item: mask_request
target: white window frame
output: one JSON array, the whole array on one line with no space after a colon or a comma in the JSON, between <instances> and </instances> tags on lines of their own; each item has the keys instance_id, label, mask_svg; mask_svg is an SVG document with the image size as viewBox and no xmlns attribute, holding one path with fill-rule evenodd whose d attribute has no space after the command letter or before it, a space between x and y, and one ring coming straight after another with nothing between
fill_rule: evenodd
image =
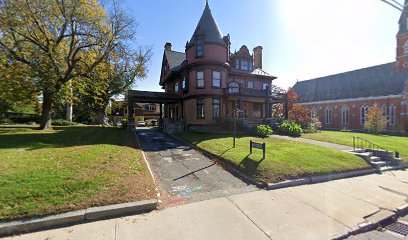
<instances>
[{"instance_id":1,"label":"white window frame","mask_svg":"<svg viewBox=\"0 0 408 240\"><path fill-rule=\"evenodd\" d=\"M388 114L389 112L389 117L388 115L389 121L389 125L391 126L395 126L396 124L396 119L397 121L396 114L396 106L392 105L387 109L389 109Z\"/></svg>"},{"instance_id":2,"label":"white window frame","mask_svg":"<svg viewBox=\"0 0 408 240\"><path fill-rule=\"evenodd\" d=\"M179 83L175 83L174 92L177 93L179 92Z\"/></svg>"},{"instance_id":3,"label":"white window frame","mask_svg":"<svg viewBox=\"0 0 408 240\"><path fill-rule=\"evenodd\" d=\"M363 105L360 109L360 121L361 125L363 125L364 126L366 122L366 118L368 111L368 107L367 105Z\"/></svg>"},{"instance_id":4,"label":"white window frame","mask_svg":"<svg viewBox=\"0 0 408 240\"><path fill-rule=\"evenodd\" d=\"M404 43L403 48L404 52L404 56L408 56L408 40Z\"/></svg>"},{"instance_id":5,"label":"white window frame","mask_svg":"<svg viewBox=\"0 0 408 240\"><path fill-rule=\"evenodd\" d=\"M196 76L196 84L197 88L204 88L205 86L204 75L204 71L197 71Z\"/></svg>"},{"instance_id":6,"label":"white window frame","mask_svg":"<svg viewBox=\"0 0 408 240\"><path fill-rule=\"evenodd\" d=\"M212 87L219 88L220 88L222 83L221 78L222 80L222 75L220 71L213 71L212 74ZM215 75L219 74L218 75L218 76ZM219 84L216 84L217 83Z\"/></svg>"},{"instance_id":7,"label":"white window frame","mask_svg":"<svg viewBox=\"0 0 408 240\"><path fill-rule=\"evenodd\" d=\"M317 108L315 107L314 106L311 110L311 116L312 118L316 118L317 116Z\"/></svg>"},{"instance_id":8,"label":"white window frame","mask_svg":"<svg viewBox=\"0 0 408 240\"><path fill-rule=\"evenodd\" d=\"M347 107L343 107L342 110L342 124L344 125L348 125L349 123L349 108Z\"/></svg>"},{"instance_id":9,"label":"white window frame","mask_svg":"<svg viewBox=\"0 0 408 240\"><path fill-rule=\"evenodd\" d=\"M328 125L332 124L332 111L330 107L327 107L325 111L325 123Z\"/></svg>"}]
</instances>

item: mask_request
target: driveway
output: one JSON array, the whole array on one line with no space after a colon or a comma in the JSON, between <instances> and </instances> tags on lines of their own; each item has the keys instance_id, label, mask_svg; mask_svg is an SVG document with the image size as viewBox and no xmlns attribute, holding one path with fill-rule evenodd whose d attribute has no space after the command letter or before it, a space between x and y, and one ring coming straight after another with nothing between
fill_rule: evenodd
<instances>
[{"instance_id":1,"label":"driveway","mask_svg":"<svg viewBox=\"0 0 408 240\"><path fill-rule=\"evenodd\" d=\"M160 199L164 206L171 206L200 201L209 199L254 191L258 190L258 188L236 177L211 160L200 153L169 135L158 131L154 129L142 128L138 128L137 132L142 148L145 152L152 169L161 189L161 195Z\"/></svg>"}]
</instances>

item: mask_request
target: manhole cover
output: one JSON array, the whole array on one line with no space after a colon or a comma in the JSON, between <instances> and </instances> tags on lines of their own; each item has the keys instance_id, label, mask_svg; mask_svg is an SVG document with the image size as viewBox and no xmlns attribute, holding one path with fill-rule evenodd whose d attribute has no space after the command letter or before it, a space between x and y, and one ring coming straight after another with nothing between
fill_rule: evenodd
<instances>
[{"instance_id":1,"label":"manhole cover","mask_svg":"<svg viewBox=\"0 0 408 240\"><path fill-rule=\"evenodd\" d=\"M396 222L384 228L390 231L404 236L408 236L408 225L400 222Z\"/></svg>"}]
</instances>

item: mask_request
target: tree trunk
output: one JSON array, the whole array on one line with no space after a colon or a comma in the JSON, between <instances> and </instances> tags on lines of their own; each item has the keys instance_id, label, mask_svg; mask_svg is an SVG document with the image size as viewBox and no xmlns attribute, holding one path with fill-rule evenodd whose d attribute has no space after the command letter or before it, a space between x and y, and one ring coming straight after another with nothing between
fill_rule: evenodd
<instances>
[{"instance_id":1,"label":"tree trunk","mask_svg":"<svg viewBox=\"0 0 408 240\"><path fill-rule=\"evenodd\" d=\"M43 94L42 113L40 126L40 130L48 130L52 129L51 120L52 101L52 94L48 92L44 92Z\"/></svg>"},{"instance_id":2,"label":"tree trunk","mask_svg":"<svg viewBox=\"0 0 408 240\"><path fill-rule=\"evenodd\" d=\"M108 118L107 117L107 106L106 106L102 108L97 110L97 123L103 126L109 126Z\"/></svg>"}]
</instances>

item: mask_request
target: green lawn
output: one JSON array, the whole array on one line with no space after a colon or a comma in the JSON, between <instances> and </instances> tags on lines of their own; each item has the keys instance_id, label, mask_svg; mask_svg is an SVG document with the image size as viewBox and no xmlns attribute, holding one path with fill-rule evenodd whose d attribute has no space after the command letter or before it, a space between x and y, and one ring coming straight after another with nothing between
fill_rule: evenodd
<instances>
[{"instance_id":1,"label":"green lawn","mask_svg":"<svg viewBox=\"0 0 408 240\"><path fill-rule=\"evenodd\" d=\"M28 126L0 126L0 221L58 213L90 207L147 199L151 199L155 197L154 185L136 144L134 135L121 129L93 127L56 127L51 131L40 131Z\"/></svg>"},{"instance_id":2,"label":"green lawn","mask_svg":"<svg viewBox=\"0 0 408 240\"><path fill-rule=\"evenodd\" d=\"M335 131L322 131L319 133L303 134L302 137L305 138L321 141L340 144L349 146L353 146L353 135L370 141L388 150L393 151L399 151L402 157L406 159L408 158L408 137L399 136L381 135L376 135L364 133L345 132Z\"/></svg>"},{"instance_id":3,"label":"green lawn","mask_svg":"<svg viewBox=\"0 0 408 240\"><path fill-rule=\"evenodd\" d=\"M319 175L365 168L369 167L366 162L362 159L350 154L313 145L269 138L263 139L241 135L237 140L237 147L232 149L232 137L224 135L192 133L178 133L177 136L193 144L199 148L218 156L230 163L242 171L258 180L265 182L278 182L284 180L308 176ZM255 149L253 155L249 155L249 141L266 142L266 159L262 160L262 150Z\"/></svg>"}]
</instances>

